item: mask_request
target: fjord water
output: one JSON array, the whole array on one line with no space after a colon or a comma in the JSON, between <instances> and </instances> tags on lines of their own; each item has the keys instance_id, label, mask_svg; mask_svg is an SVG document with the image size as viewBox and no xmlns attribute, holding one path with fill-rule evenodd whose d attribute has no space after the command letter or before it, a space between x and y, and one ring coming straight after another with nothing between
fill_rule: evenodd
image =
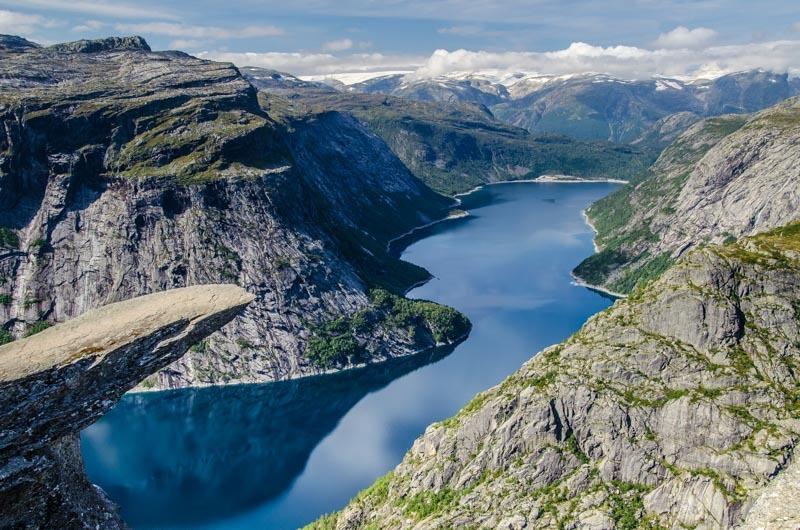
<instances>
[{"instance_id":1,"label":"fjord water","mask_svg":"<svg viewBox=\"0 0 800 530\"><path fill-rule=\"evenodd\" d=\"M570 269L592 252L591 233L582 220L581 209L616 188L616 184L517 183L488 186L463 197L463 205L473 216L428 227L401 256L430 270L435 279L409 293L410 297L434 300L455 307L468 315L474 326L470 337L451 351L442 350L335 375L261 385L244 385L129 395L103 419L82 433L83 453L89 478L100 486L121 506L123 518L135 528L289 529L304 525L322 514L341 508L354 494L394 467L427 425L452 415L477 393L501 381L537 351L570 335L591 315L610 305L610 298L571 284Z\"/></svg>"}]
</instances>

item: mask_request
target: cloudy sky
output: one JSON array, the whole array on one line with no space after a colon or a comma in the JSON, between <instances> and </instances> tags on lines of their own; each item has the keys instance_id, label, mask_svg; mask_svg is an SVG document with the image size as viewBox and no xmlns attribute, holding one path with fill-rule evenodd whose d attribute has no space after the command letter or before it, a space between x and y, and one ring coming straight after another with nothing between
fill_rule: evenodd
<instances>
[{"instance_id":1,"label":"cloudy sky","mask_svg":"<svg viewBox=\"0 0 800 530\"><path fill-rule=\"evenodd\" d=\"M177 0L168 2L148 0L127 1L95 0L0 0L0 32L20 35L44 44L111 35L140 34L156 49L179 49L204 57L232 61L241 66L250 65L270 67L300 75L366 71L411 70L424 77L456 71L487 69L536 71L544 73L607 72L632 79L654 75L701 76L760 67L800 75L800 10L797 0L527 0Z\"/></svg>"}]
</instances>

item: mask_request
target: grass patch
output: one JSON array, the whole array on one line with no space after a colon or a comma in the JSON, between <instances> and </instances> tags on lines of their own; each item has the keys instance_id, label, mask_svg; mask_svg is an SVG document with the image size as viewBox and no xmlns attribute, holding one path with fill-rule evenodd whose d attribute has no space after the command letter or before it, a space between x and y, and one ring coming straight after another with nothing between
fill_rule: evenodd
<instances>
[{"instance_id":1,"label":"grass patch","mask_svg":"<svg viewBox=\"0 0 800 530\"><path fill-rule=\"evenodd\" d=\"M574 273L580 278L589 283L597 285L602 284L607 278L611 272L629 261L628 256L618 250L610 249L604 249L599 252L585 259L574 269Z\"/></svg>"},{"instance_id":2,"label":"grass patch","mask_svg":"<svg viewBox=\"0 0 800 530\"><path fill-rule=\"evenodd\" d=\"M663 528L654 518L647 516L644 507L643 496L652 489L645 485L615 480L611 482L608 492L609 515L614 522L616 530L659 530Z\"/></svg>"},{"instance_id":3,"label":"grass patch","mask_svg":"<svg viewBox=\"0 0 800 530\"><path fill-rule=\"evenodd\" d=\"M313 336L309 341L306 350L306 355L315 365L326 368L348 363L356 363L364 357L365 351L352 334L347 333L340 335L321 335Z\"/></svg>"},{"instance_id":4,"label":"grass patch","mask_svg":"<svg viewBox=\"0 0 800 530\"><path fill-rule=\"evenodd\" d=\"M352 502L368 502L373 505L382 504L387 500L390 486L394 476L394 472L390 472L385 475L377 479L372 485L358 493Z\"/></svg>"},{"instance_id":5,"label":"grass patch","mask_svg":"<svg viewBox=\"0 0 800 530\"><path fill-rule=\"evenodd\" d=\"M31 325L25 333L24 337L29 337L38 333L39 333L52 326L52 324L48 322L44 321L38 321Z\"/></svg>"},{"instance_id":6,"label":"grass patch","mask_svg":"<svg viewBox=\"0 0 800 530\"><path fill-rule=\"evenodd\" d=\"M455 504L458 500L460 496L456 491L449 488L444 488L438 492L424 491L416 494L405 502L405 506L404 511L405 515L421 520L435 513L440 513L446 510Z\"/></svg>"},{"instance_id":7,"label":"grass patch","mask_svg":"<svg viewBox=\"0 0 800 530\"><path fill-rule=\"evenodd\" d=\"M194 344L190 347L190 351L197 353L205 353L208 349L209 343L208 339L204 339L199 342Z\"/></svg>"},{"instance_id":8,"label":"grass patch","mask_svg":"<svg viewBox=\"0 0 800 530\"><path fill-rule=\"evenodd\" d=\"M638 288L644 287L654 281L665 271L673 265L675 261L666 251L652 258L646 260L645 264L633 270L626 274L619 280L611 284L612 289L618 292L629 293Z\"/></svg>"},{"instance_id":9,"label":"grass patch","mask_svg":"<svg viewBox=\"0 0 800 530\"><path fill-rule=\"evenodd\" d=\"M588 464L590 460L588 456L581 450L573 433L571 433L565 441L565 445L568 451L572 454L583 464Z\"/></svg>"},{"instance_id":10,"label":"grass patch","mask_svg":"<svg viewBox=\"0 0 800 530\"><path fill-rule=\"evenodd\" d=\"M9 228L0 226L0 247L3 247L17 249L19 246L19 240L17 235Z\"/></svg>"},{"instance_id":11,"label":"grass patch","mask_svg":"<svg viewBox=\"0 0 800 530\"><path fill-rule=\"evenodd\" d=\"M322 516L315 521L305 526L302 530L336 530L336 526L338 518L338 513L330 513Z\"/></svg>"},{"instance_id":12,"label":"grass patch","mask_svg":"<svg viewBox=\"0 0 800 530\"><path fill-rule=\"evenodd\" d=\"M373 306L388 316L387 321L397 327L426 326L437 343L450 343L465 335L471 327L469 320L461 313L451 308L431 302L422 300L412 300L392 294L384 289L373 289L370 293Z\"/></svg>"}]
</instances>

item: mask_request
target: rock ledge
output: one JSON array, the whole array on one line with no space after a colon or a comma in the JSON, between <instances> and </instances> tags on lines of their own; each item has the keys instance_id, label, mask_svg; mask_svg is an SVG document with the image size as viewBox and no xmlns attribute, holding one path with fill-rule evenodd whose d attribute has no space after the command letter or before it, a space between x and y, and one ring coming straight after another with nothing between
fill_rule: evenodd
<instances>
[{"instance_id":1,"label":"rock ledge","mask_svg":"<svg viewBox=\"0 0 800 530\"><path fill-rule=\"evenodd\" d=\"M87 312L79 318L57 325L31 337L0 347L0 515L0 528L119 528L124 526L113 505L99 488L89 483L83 471L78 433L113 407L122 395L146 377L179 358L193 345L226 324L255 298L235 285L202 285L157 293L113 304Z\"/></svg>"}]
</instances>

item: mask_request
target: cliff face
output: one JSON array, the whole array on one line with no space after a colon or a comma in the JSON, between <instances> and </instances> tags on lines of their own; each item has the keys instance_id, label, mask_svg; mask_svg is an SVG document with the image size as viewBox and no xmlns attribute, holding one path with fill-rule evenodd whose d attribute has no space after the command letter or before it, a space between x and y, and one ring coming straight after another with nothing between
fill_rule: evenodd
<instances>
[{"instance_id":1,"label":"cliff face","mask_svg":"<svg viewBox=\"0 0 800 530\"><path fill-rule=\"evenodd\" d=\"M154 294L103 307L14 343L0 346L0 423L3 427L0 443L0 527L9 528L124 528L113 505L99 488L89 483L84 473L78 438L79 431L94 422L114 406L122 395L146 377L183 355L190 346L226 324L254 298L245 291L233 285L204 285Z\"/></svg>"},{"instance_id":2,"label":"cliff face","mask_svg":"<svg viewBox=\"0 0 800 530\"><path fill-rule=\"evenodd\" d=\"M733 116L713 118L694 125L666 150L650 170L650 176L600 201L588 209L587 214L598 231L596 240L601 252L589 258L576 269L576 274L590 282L622 292L630 292L638 282L652 279L688 249L705 242L719 243L784 225L797 217L800 206L800 154L796 148L800 132L800 99L794 98L749 117Z\"/></svg>"},{"instance_id":3,"label":"cliff face","mask_svg":"<svg viewBox=\"0 0 800 530\"><path fill-rule=\"evenodd\" d=\"M44 321L63 321L100 305L167 288L222 281L239 283L258 296L251 310L221 332L194 346L187 356L144 384L157 388L216 383L266 381L297 376L412 352L457 338L434 328L421 312L412 321L399 323L384 309L376 309L369 289L381 287L397 293L428 275L424 270L390 257L385 250L388 239L445 214L451 201L430 191L410 173L381 141L350 117L335 113L312 114L278 122L261 107L255 90L232 65L200 60L178 52L153 53L138 37L73 43L47 48L11 43L0 48L0 119L4 125L0 137L0 319L5 323L3 340L22 335ZM351 331L326 329L329 324L366 312L375 318ZM309 356L309 340L328 346L324 355Z\"/></svg>"},{"instance_id":4,"label":"cliff face","mask_svg":"<svg viewBox=\"0 0 800 530\"><path fill-rule=\"evenodd\" d=\"M650 528L730 528L753 512L748 521L797 520L800 510L786 498L778 507L769 503L775 492L790 491L791 486L771 482L794 469L795 448L800 440L800 348L800 223L725 246L710 246L689 253L654 283L589 320L580 331L565 342L544 350L501 384L477 396L454 417L429 427L394 471L358 496L341 512L316 522L317 528Z\"/></svg>"}]
</instances>

